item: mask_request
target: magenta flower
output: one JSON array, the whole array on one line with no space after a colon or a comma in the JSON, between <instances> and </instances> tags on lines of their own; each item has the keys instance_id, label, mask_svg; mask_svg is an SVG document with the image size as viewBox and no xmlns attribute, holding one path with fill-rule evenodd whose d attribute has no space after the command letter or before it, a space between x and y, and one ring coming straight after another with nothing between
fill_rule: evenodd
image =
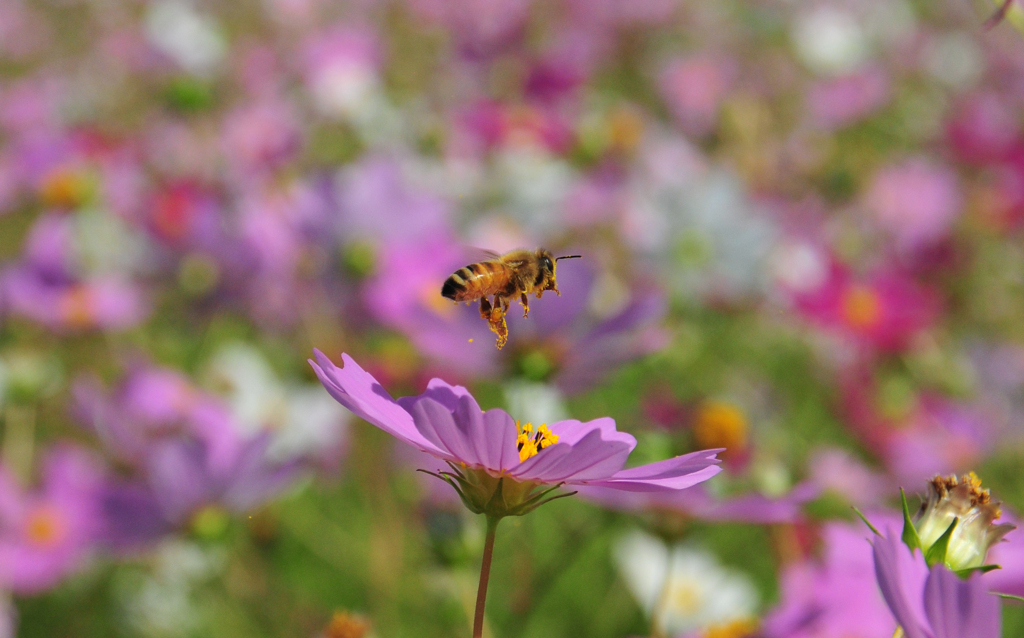
<instances>
[{"instance_id":1,"label":"magenta flower","mask_svg":"<svg viewBox=\"0 0 1024 638\"><path fill-rule=\"evenodd\" d=\"M100 525L98 491L101 478L100 470L85 452L70 448L58 448L49 455L43 469L42 486L36 490L25 491L0 467L0 588L7 588L16 593L29 594L41 592L55 586L65 577L81 568L91 550Z\"/></svg>"},{"instance_id":2,"label":"magenta flower","mask_svg":"<svg viewBox=\"0 0 1024 638\"><path fill-rule=\"evenodd\" d=\"M856 278L845 267L834 264L824 282L813 291L794 291L794 302L799 311L812 321L855 343L881 351L898 351L904 349L913 337L933 324L940 309L939 301L933 290L922 286L906 274L894 269L881 270L869 278Z\"/></svg>"},{"instance_id":3,"label":"magenta flower","mask_svg":"<svg viewBox=\"0 0 1024 638\"><path fill-rule=\"evenodd\" d=\"M980 576L976 574L963 581L942 563L937 563L929 569L923 556L908 549L897 535L890 531L886 536L876 538L873 544L874 566L879 587L888 606L907 638L999 638L1001 634L1000 604L998 598L989 594Z\"/></svg>"}]
</instances>

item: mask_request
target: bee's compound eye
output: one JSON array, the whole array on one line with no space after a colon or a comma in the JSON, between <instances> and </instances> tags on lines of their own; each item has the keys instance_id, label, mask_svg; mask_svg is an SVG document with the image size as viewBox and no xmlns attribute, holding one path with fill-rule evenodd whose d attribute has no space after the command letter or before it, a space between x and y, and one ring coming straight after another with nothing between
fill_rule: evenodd
<instances>
[{"instance_id":1,"label":"bee's compound eye","mask_svg":"<svg viewBox=\"0 0 1024 638\"><path fill-rule=\"evenodd\" d=\"M551 259L547 257L543 257L543 264L546 270L551 271L553 270L553 263Z\"/></svg>"}]
</instances>

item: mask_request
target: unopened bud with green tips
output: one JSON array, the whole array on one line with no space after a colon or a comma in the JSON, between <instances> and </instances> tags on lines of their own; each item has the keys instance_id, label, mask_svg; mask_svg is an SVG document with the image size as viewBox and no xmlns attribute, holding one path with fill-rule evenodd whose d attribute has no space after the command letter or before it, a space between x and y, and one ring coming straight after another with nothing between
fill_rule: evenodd
<instances>
[{"instance_id":1,"label":"unopened bud with green tips","mask_svg":"<svg viewBox=\"0 0 1024 638\"><path fill-rule=\"evenodd\" d=\"M994 523L1001 515L1000 504L991 501L989 490L981 488L981 481L973 472L958 478L937 476L930 481L927 500L923 503L914 523L922 551L929 557L933 556L954 571L970 570L982 567L990 547L1003 538L1015 526ZM944 552L936 552L932 548L937 545L946 545Z\"/></svg>"}]
</instances>

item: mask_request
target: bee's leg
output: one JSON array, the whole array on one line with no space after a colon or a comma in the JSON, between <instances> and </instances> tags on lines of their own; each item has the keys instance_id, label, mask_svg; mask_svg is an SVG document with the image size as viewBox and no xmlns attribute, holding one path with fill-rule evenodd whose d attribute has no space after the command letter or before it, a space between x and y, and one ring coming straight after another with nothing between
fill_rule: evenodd
<instances>
[{"instance_id":1,"label":"bee's leg","mask_svg":"<svg viewBox=\"0 0 1024 638\"><path fill-rule=\"evenodd\" d=\"M524 309L524 318L528 318L529 308L529 302L528 297L526 293L521 293L520 298L520 302Z\"/></svg>"},{"instance_id":2,"label":"bee's leg","mask_svg":"<svg viewBox=\"0 0 1024 638\"><path fill-rule=\"evenodd\" d=\"M492 308L486 296L481 298L480 303L480 313L481 317L489 321L490 321L492 313Z\"/></svg>"},{"instance_id":3,"label":"bee's leg","mask_svg":"<svg viewBox=\"0 0 1024 638\"><path fill-rule=\"evenodd\" d=\"M497 336L496 346L499 350L506 344L508 332L507 325L505 318L505 312L508 307L508 300L495 294L494 305L490 312L488 319L490 328Z\"/></svg>"}]
</instances>

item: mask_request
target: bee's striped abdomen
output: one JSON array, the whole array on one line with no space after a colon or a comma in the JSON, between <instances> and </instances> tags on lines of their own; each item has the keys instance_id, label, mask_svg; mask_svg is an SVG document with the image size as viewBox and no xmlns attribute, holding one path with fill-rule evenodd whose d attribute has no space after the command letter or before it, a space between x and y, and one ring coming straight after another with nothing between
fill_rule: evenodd
<instances>
[{"instance_id":1,"label":"bee's striped abdomen","mask_svg":"<svg viewBox=\"0 0 1024 638\"><path fill-rule=\"evenodd\" d=\"M466 301L475 299L500 292L506 286L508 279L507 267L497 261L487 261L474 263L462 268L454 273L444 282L441 293L444 297L458 301Z\"/></svg>"}]
</instances>

